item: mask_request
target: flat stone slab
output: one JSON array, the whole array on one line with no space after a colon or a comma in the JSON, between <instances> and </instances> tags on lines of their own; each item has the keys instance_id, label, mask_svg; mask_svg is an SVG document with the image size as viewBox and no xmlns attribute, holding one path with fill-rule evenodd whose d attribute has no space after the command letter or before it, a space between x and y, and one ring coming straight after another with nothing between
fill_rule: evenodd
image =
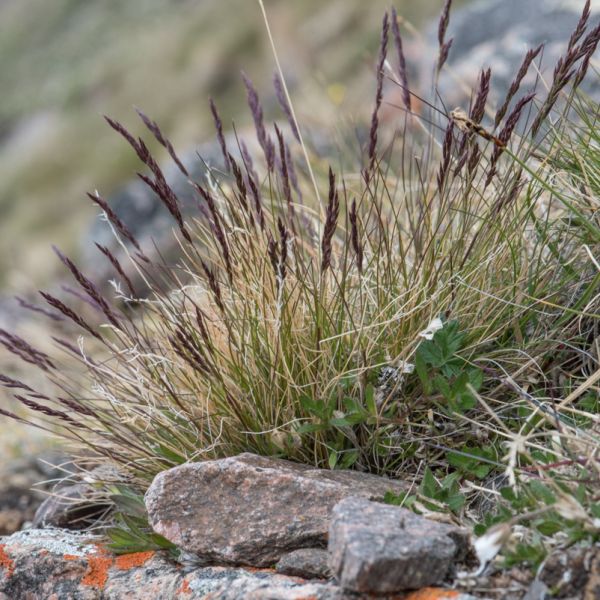
<instances>
[{"instance_id":1,"label":"flat stone slab","mask_svg":"<svg viewBox=\"0 0 600 600\"><path fill-rule=\"evenodd\" d=\"M408 484L358 472L322 470L286 461L246 454L235 457L183 465L158 474L144 497L150 523L154 530L184 550L210 561L261 567L272 566L287 552L300 548L325 547L331 509L343 498L353 495L375 500L382 499L387 491L398 493L407 489Z\"/></svg>"},{"instance_id":2,"label":"flat stone slab","mask_svg":"<svg viewBox=\"0 0 600 600\"><path fill-rule=\"evenodd\" d=\"M342 587L350 591L388 594L442 583L450 574L453 564L465 557L468 546L468 533L464 530L448 525L429 520L403 508L369 501L363 498L350 497L343 500L333 509L329 538L330 565L333 573Z\"/></svg>"}]
</instances>

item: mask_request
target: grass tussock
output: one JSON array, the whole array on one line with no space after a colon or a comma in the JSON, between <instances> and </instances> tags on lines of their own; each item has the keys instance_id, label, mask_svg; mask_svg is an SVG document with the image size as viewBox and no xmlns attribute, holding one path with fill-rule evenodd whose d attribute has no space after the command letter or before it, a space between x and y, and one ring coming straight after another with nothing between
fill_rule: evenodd
<instances>
[{"instance_id":1,"label":"grass tussock","mask_svg":"<svg viewBox=\"0 0 600 600\"><path fill-rule=\"evenodd\" d=\"M52 358L12 333L1 332L0 343L45 373L58 392L51 397L5 375L1 380L14 396L60 431L101 462L116 463L128 474L130 489L141 492L158 472L181 463L249 451L328 468L351 468L415 481L414 494L388 499L423 511L444 510L482 530L499 522L529 522L531 535L511 550L513 559L541 559L560 531L581 538L597 530L598 504L599 242L600 141L597 104L578 91L600 38L600 28L588 29L589 1L547 88L521 90L521 81L540 59L542 47L528 51L503 102L496 108L488 102L491 71L483 70L477 87L461 109L450 112L439 97L419 98L423 114L414 113L396 12L384 15L371 122L361 151L317 157L296 118L281 72L274 85L286 126L267 126L258 94L248 76L243 77L262 155L250 155L241 137L230 148L216 104L210 103L225 170L208 169L205 181L189 181L197 196L197 215L187 216L145 142L110 118L107 123L127 141L145 168L138 175L169 209L182 254L177 264L160 260L160 249L143 248L98 192L89 197L99 205L128 255L127 266L106 247L99 248L115 269L115 297L109 299L70 259L58 253L87 303L75 309L50 293L41 293L52 309L81 331L55 338L58 346L81 366L75 378ZM402 88L396 128L382 127L379 116L386 87ZM435 80L443 76L451 41L446 39L450 1L441 14ZM187 179L189 174L159 126L140 112L141 119ZM136 290L136 279L153 291L143 298Z\"/></svg>"}]
</instances>

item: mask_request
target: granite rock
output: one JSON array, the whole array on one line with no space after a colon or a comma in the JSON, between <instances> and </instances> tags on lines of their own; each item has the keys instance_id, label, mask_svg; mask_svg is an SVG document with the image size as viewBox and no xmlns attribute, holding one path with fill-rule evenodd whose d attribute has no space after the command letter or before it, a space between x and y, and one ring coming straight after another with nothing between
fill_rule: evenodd
<instances>
[{"instance_id":1,"label":"granite rock","mask_svg":"<svg viewBox=\"0 0 600 600\"><path fill-rule=\"evenodd\" d=\"M246 454L234 457L182 465L163 472L156 477L144 497L150 523L155 531L186 551L208 560L232 564L244 564L260 567L273 565L287 552L300 548L325 547L331 509L341 500L351 495L381 500L387 491L398 493L409 488L405 483L359 472L321 470L287 461Z\"/></svg>"},{"instance_id":2,"label":"granite rock","mask_svg":"<svg viewBox=\"0 0 600 600\"><path fill-rule=\"evenodd\" d=\"M450 575L454 563L465 558L468 547L468 533L459 528L429 520L400 507L373 502L362 498L348 497L334 507L329 533L330 566L335 576L343 588L356 592L383 593L393 593L442 583Z\"/></svg>"},{"instance_id":3,"label":"granite rock","mask_svg":"<svg viewBox=\"0 0 600 600\"><path fill-rule=\"evenodd\" d=\"M264 570L223 567L182 568L161 553L143 552L118 556L109 553L101 544L99 539L86 534L57 529L41 530L32 529L0 539L0 600L72 599L77 600L163 600L254 600L294 600L311 598L317 600L343 600L347 597L340 588L331 583L321 582L308 582L302 579L283 576L271 570Z\"/></svg>"},{"instance_id":4,"label":"granite rock","mask_svg":"<svg viewBox=\"0 0 600 600\"><path fill-rule=\"evenodd\" d=\"M283 555L276 565L276 571L282 574L301 577L308 579L318 578L319 579L327 579L332 575L329 566L329 554L325 549L317 548L302 548Z\"/></svg>"}]
</instances>

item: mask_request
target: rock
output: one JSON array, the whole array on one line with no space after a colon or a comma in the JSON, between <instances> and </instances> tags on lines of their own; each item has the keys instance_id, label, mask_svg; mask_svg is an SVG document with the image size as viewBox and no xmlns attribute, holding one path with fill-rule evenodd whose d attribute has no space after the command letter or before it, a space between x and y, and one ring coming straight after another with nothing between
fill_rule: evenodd
<instances>
[{"instance_id":1,"label":"rock","mask_svg":"<svg viewBox=\"0 0 600 600\"><path fill-rule=\"evenodd\" d=\"M54 527L70 529L82 529L95 525L102 516L112 508L112 503L94 486L109 482L113 483L124 482L124 476L114 465L106 464L97 466L90 470L72 474L58 483L38 508L33 519L32 527L37 528Z\"/></svg>"},{"instance_id":2,"label":"rock","mask_svg":"<svg viewBox=\"0 0 600 600\"><path fill-rule=\"evenodd\" d=\"M0 600L35 600L44 598L94 600L196 599L227 600L274 599L289 600L301 598L312 598L322 600L341 600L346 597L336 585L324 583L310 583L298 578L291 578L269 571L216 567L195 568L187 572L160 553L146 552L117 556L111 554L99 544L99 538L64 530L30 530L0 539Z\"/></svg>"},{"instance_id":3,"label":"rock","mask_svg":"<svg viewBox=\"0 0 600 600\"><path fill-rule=\"evenodd\" d=\"M439 81L442 98L450 109L456 105L467 107L469 98L460 85L455 84L457 79L469 87L476 86L481 69L491 67L492 71L490 100L497 105L502 102L527 50L544 44L541 72L546 81L551 81L554 67L558 59L565 50L569 39L581 15L584 2L572 0L479 0L451 12L450 21L446 39L454 38L448 60L452 75L444 74ZM427 37L426 68L424 63L419 71L430 77L433 63L431 51L437 53L437 26L437 19L431 26ZM597 99L600 95L600 84L591 72L583 88ZM535 83L538 71L532 67L528 75L521 85L521 94L530 91ZM597 10L600 5L597 0L593 3L588 32L596 25L599 19ZM544 86L540 83L538 99L542 100L546 94ZM428 89L430 82L422 81L419 89Z\"/></svg>"},{"instance_id":4,"label":"rock","mask_svg":"<svg viewBox=\"0 0 600 600\"><path fill-rule=\"evenodd\" d=\"M45 451L28 458L19 458L10 460L4 465L0 465L0 535L10 534L18 530L33 519L37 509L44 499L44 494L50 487L50 483L45 481L51 477L57 477L58 470L56 466L67 460L62 455Z\"/></svg>"},{"instance_id":5,"label":"rock","mask_svg":"<svg viewBox=\"0 0 600 600\"><path fill-rule=\"evenodd\" d=\"M363 498L349 497L334 506L329 534L330 567L343 589L366 593L392 593L441 583L448 577L455 562L464 559L468 545L467 532L453 526L428 520L402 508L369 501Z\"/></svg>"},{"instance_id":6,"label":"rock","mask_svg":"<svg viewBox=\"0 0 600 600\"><path fill-rule=\"evenodd\" d=\"M317 578L326 579L332 575L328 563L329 555L326 550L318 548L302 548L283 555L276 566L276 571L282 574L301 577L308 579Z\"/></svg>"},{"instance_id":7,"label":"rock","mask_svg":"<svg viewBox=\"0 0 600 600\"><path fill-rule=\"evenodd\" d=\"M340 500L351 495L381 500L387 491L398 493L407 489L408 484L358 472L321 470L287 461L245 454L235 457L182 465L158 474L146 493L145 501L150 523L154 530L184 550L213 561L256 566L272 566L285 553L298 548L325 547L331 508Z\"/></svg>"},{"instance_id":8,"label":"rock","mask_svg":"<svg viewBox=\"0 0 600 600\"><path fill-rule=\"evenodd\" d=\"M86 483L77 483L64 487L60 487L42 502L35 514L32 525L35 528L54 527L72 529L82 529L91 525L107 510L108 505L94 500L94 489Z\"/></svg>"}]
</instances>

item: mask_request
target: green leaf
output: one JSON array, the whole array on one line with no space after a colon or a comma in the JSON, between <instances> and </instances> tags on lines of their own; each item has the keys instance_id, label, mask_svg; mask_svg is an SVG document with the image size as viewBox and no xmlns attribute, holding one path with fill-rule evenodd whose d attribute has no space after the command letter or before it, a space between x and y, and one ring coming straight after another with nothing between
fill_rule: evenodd
<instances>
[{"instance_id":1,"label":"green leaf","mask_svg":"<svg viewBox=\"0 0 600 600\"><path fill-rule=\"evenodd\" d=\"M535 497L543 501L546 505L550 505L556 503L556 497L549 488L537 480L532 480L529 484L529 490L533 493Z\"/></svg>"},{"instance_id":2,"label":"green leaf","mask_svg":"<svg viewBox=\"0 0 600 600\"><path fill-rule=\"evenodd\" d=\"M436 499L437 494L440 488L433 475L429 467L426 467L421 485L421 490L422 494L430 498Z\"/></svg>"},{"instance_id":3,"label":"green leaf","mask_svg":"<svg viewBox=\"0 0 600 600\"><path fill-rule=\"evenodd\" d=\"M340 468L345 469L349 469L357 460L359 456L358 450L354 449L343 453L341 460L339 462Z\"/></svg>"},{"instance_id":4,"label":"green leaf","mask_svg":"<svg viewBox=\"0 0 600 600\"><path fill-rule=\"evenodd\" d=\"M545 520L535 525L535 526L538 531L544 535L551 536L557 533L563 529L564 525L558 520Z\"/></svg>"},{"instance_id":5,"label":"green leaf","mask_svg":"<svg viewBox=\"0 0 600 600\"><path fill-rule=\"evenodd\" d=\"M338 427L346 427L350 426L354 424L352 420L351 421L350 416L346 416L342 417L332 418L329 422L330 425Z\"/></svg>"},{"instance_id":6,"label":"green leaf","mask_svg":"<svg viewBox=\"0 0 600 600\"><path fill-rule=\"evenodd\" d=\"M448 400L453 399L453 394L449 384L447 380L441 375L437 373L433 380L434 387Z\"/></svg>"},{"instance_id":7,"label":"green leaf","mask_svg":"<svg viewBox=\"0 0 600 600\"><path fill-rule=\"evenodd\" d=\"M424 364L435 367L440 367L444 362L444 358L440 350L434 342L427 339L426 341L422 342L417 351L416 358L420 359Z\"/></svg>"},{"instance_id":8,"label":"green leaf","mask_svg":"<svg viewBox=\"0 0 600 600\"><path fill-rule=\"evenodd\" d=\"M477 368L469 369L469 381L470 383L476 391L480 390L483 384L484 377L483 370Z\"/></svg>"},{"instance_id":9,"label":"green leaf","mask_svg":"<svg viewBox=\"0 0 600 600\"><path fill-rule=\"evenodd\" d=\"M146 514L146 509L142 497L132 497L119 494L113 494L108 497L112 500L119 511L129 515L144 517Z\"/></svg>"},{"instance_id":10,"label":"green leaf","mask_svg":"<svg viewBox=\"0 0 600 600\"><path fill-rule=\"evenodd\" d=\"M378 416L375 400L375 389L372 384L368 384L365 389L365 403L369 413L373 416Z\"/></svg>"},{"instance_id":11,"label":"green leaf","mask_svg":"<svg viewBox=\"0 0 600 600\"><path fill-rule=\"evenodd\" d=\"M296 427L296 431L301 434L305 433L309 433L327 430L329 425L320 423L321 424L311 423L306 423Z\"/></svg>"},{"instance_id":12,"label":"green leaf","mask_svg":"<svg viewBox=\"0 0 600 600\"><path fill-rule=\"evenodd\" d=\"M456 494L449 496L446 502L448 506L452 512L457 513L462 509L466 501L465 495L460 494Z\"/></svg>"},{"instance_id":13,"label":"green leaf","mask_svg":"<svg viewBox=\"0 0 600 600\"><path fill-rule=\"evenodd\" d=\"M311 399L311 397L305 395L300 397L300 403L303 409L308 413L319 417L323 417L323 407L319 404Z\"/></svg>"},{"instance_id":14,"label":"green leaf","mask_svg":"<svg viewBox=\"0 0 600 600\"><path fill-rule=\"evenodd\" d=\"M480 479L487 477L487 476L491 470L492 467L489 465L481 464L471 471Z\"/></svg>"}]
</instances>

